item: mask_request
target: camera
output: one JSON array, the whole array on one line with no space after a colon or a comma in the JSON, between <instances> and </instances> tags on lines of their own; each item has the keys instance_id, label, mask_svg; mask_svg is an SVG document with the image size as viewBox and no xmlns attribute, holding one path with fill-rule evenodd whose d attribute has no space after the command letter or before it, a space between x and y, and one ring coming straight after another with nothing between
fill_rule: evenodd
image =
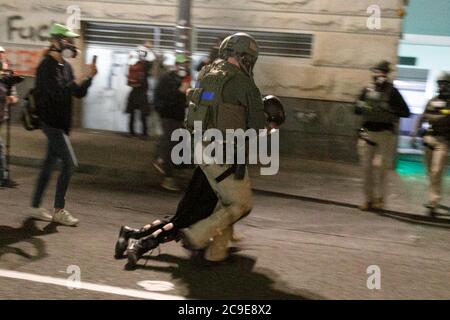
<instances>
[{"instance_id":1,"label":"camera","mask_svg":"<svg viewBox=\"0 0 450 320\"><path fill-rule=\"evenodd\" d=\"M11 88L15 85L24 81L24 77L15 75L13 70L1 70L0 73L0 83L4 84L6 87L8 91L8 95L10 94Z\"/></svg>"}]
</instances>

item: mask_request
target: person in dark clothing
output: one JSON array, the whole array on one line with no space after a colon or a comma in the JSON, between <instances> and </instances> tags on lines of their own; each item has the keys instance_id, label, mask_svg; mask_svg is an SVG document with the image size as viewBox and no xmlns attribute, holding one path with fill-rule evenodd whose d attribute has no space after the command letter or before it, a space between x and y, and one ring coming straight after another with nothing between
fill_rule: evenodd
<instances>
[{"instance_id":1,"label":"person in dark clothing","mask_svg":"<svg viewBox=\"0 0 450 320\"><path fill-rule=\"evenodd\" d=\"M154 100L155 104L155 108L160 117L163 131L163 133L156 147L156 156L153 165L164 177L161 186L166 189L172 191L178 191L180 190L173 178L173 165L171 159L171 150L177 142L171 141L172 132L183 127L183 122L185 118L186 98L186 92L190 85L190 78L188 70L184 66L188 59L183 56L177 56L176 69L165 74L160 78L156 87Z\"/></svg>"},{"instance_id":2,"label":"person in dark clothing","mask_svg":"<svg viewBox=\"0 0 450 320\"><path fill-rule=\"evenodd\" d=\"M388 79L388 75L391 70L389 61L382 61L372 69L373 75L373 82L363 90L356 104L355 113L363 117L363 123L358 144L360 156L364 171L364 189L365 201L359 208L364 211L374 209L378 210L383 208L387 192L386 189L386 181L387 169L389 165L393 160L393 154L395 149L396 133L400 117L410 117L410 112L408 106L399 92Z\"/></svg>"},{"instance_id":3,"label":"person in dark clothing","mask_svg":"<svg viewBox=\"0 0 450 320\"><path fill-rule=\"evenodd\" d=\"M38 179L32 201L32 216L40 220L53 221L66 225L76 225L79 221L70 214L65 208L65 197L73 171L78 164L68 137L70 132L72 119L72 97L83 98L87 93L92 80L97 72L95 65L90 66L89 76L79 86L75 81L72 68L66 59L76 57L77 50L73 43L73 39L79 36L67 27L59 24L54 24L50 29L51 44L48 52L43 59L37 69L35 87L35 97L37 112L42 123L42 129L48 140L47 154L42 166L41 172ZM62 162L61 172L57 182L53 214L41 207L42 198L49 181L53 166L59 158Z\"/></svg>"},{"instance_id":4,"label":"person in dark clothing","mask_svg":"<svg viewBox=\"0 0 450 320\"><path fill-rule=\"evenodd\" d=\"M156 220L150 224L139 229L135 229L125 226L120 227L119 238L116 243L115 250L115 259L123 258L127 248L132 248L135 240L143 239L150 249L155 248L161 244L172 241L180 241L180 236L179 231L211 215L217 204L218 199L201 169L198 166L194 171L191 181L182 199L178 205L175 215L172 218L164 220Z\"/></svg>"},{"instance_id":5,"label":"person in dark clothing","mask_svg":"<svg viewBox=\"0 0 450 320\"><path fill-rule=\"evenodd\" d=\"M150 50L143 46L139 46L138 51L139 61L134 65L130 67L128 84L133 87L129 95L126 109L126 113L130 114L129 123L129 132L132 137L136 137L135 126L135 121L136 111L139 111L142 125L142 139L148 139L148 132L147 119L150 113L150 107L147 94L149 89L148 78L151 74L152 68L152 63L146 60ZM133 69L140 70L136 73L137 79L132 81L136 83L130 83L130 75Z\"/></svg>"},{"instance_id":6,"label":"person in dark clothing","mask_svg":"<svg viewBox=\"0 0 450 320\"><path fill-rule=\"evenodd\" d=\"M11 87L10 90L6 84L0 82L0 129L3 122L7 120L10 115L10 107L14 105L18 102L17 91L15 86ZM7 148L0 136L0 188L14 188L18 186L17 182L11 179L9 169L9 165L7 157ZM3 75L3 71L9 69L4 48L0 46L0 77L4 76Z\"/></svg>"}]
</instances>

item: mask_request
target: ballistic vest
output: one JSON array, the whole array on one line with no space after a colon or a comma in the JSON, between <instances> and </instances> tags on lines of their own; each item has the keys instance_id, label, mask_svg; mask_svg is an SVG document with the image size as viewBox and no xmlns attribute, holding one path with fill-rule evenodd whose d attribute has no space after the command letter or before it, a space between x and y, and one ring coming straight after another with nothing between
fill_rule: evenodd
<instances>
[{"instance_id":1,"label":"ballistic vest","mask_svg":"<svg viewBox=\"0 0 450 320\"><path fill-rule=\"evenodd\" d=\"M386 90L382 91L376 91L374 85L366 88L365 102L369 108L363 112L363 121L366 122L381 123L392 124L398 122L398 116L395 114L389 111L391 108L389 104L390 99L392 94L392 84Z\"/></svg>"},{"instance_id":2,"label":"ballistic vest","mask_svg":"<svg viewBox=\"0 0 450 320\"><path fill-rule=\"evenodd\" d=\"M223 92L225 85L235 77L240 71L232 65L223 60L216 60L215 62L204 67L199 74L198 81L196 88L190 89L187 94L188 106L188 112L186 126L192 133L194 129L194 122L199 121L202 123L202 130L213 129L221 130L224 134L226 129L247 129L247 107L245 106L232 104L224 102L223 97Z\"/></svg>"},{"instance_id":3,"label":"ballistic vest","mask_svg":"<svg viewBox=\"0 0 450 320\"><path fill-rule=\"evenodd\" d=\"M450 100L446 100L437 98L433 98L435 99L430 100L426 107L425 114L432 116L432 120L430 119L429 123L431 127L428 129L428 133L431 134L446 137L450 139Z\"/></svg>"}]
</instances>

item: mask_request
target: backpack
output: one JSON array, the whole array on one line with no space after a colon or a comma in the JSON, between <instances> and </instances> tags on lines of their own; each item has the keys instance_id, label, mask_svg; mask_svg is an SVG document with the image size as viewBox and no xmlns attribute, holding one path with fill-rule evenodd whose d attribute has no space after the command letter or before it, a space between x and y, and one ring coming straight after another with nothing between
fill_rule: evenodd
<instances>
[{"instance_id":1,"label":"backpack","mask_svg":"<svg viewBox=\"0 0 450 320\"><path fill-rule=\"evenodd\" d=\"M42 128L41 127L41 123L38 114L35 101L34 93L34 89L30 89L25 98L24 97L25 103L22 112L21 116L21 120L24 127L27 131L31 131Z\"/></svg>"},{"instance_id":2,"label":"backpack","mask_svg":"<svg viewBox=\"0 0 450 320\"><path fill-rule=\"evenodd\" d=\"M144 63L138 62L133 65L129 66L128 79L128 86L135 88L141 87L142 86L142 82L146 77L146 72Z\"/></svg>"}]
</instances>

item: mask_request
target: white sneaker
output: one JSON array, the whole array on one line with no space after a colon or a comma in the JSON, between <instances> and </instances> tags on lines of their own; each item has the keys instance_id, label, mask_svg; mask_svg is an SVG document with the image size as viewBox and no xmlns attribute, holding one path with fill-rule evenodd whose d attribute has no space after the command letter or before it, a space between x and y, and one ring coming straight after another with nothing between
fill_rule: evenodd
<instances>
[{"instance_id":1,"label":"white sneaker","mask_svg":"<svg viewBox=\"0 0 450 320\"><path fill-rule=\"evenodd\" d=\"M43 208L31 208L31 214L30 216L35 219L45 221L50 222L53 220L53 216L51 214L47 209Z\"/></svg>"},{"instance_id":2,"label":"white sneaker","mask_svg":"<svg viewBox=\"0 0 450 320\"><path fill-rule=\"evenodd\" d=\"M154 167L160 174L165 175L166 175L166 171L164 169L164 161L160 158L157 159L157 160L152 163Z\"/></svg>"},{"instance_id":3,"label":"white sneaker","mask_svg":"<svg viewBox=\"0 0 450 320\"><path fill-rule=\"evenodd\" d=\"M68 226L74 226L78 224L79 223L79 219L74 218L69 212L63 209L54 214L53 217L53 221L60 224Z\"/></svg>"}]
</instances>

